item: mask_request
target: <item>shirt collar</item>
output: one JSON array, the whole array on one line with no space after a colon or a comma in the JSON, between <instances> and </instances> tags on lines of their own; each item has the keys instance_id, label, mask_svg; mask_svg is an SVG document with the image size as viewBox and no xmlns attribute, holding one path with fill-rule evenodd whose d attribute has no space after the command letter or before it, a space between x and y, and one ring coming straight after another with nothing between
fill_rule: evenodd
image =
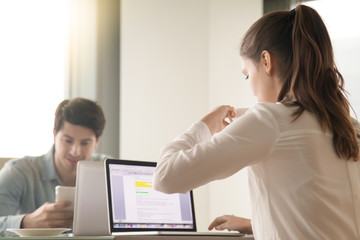
<instances>
[{"instance_id":1,"label":"shirt collar","mask_svg":"<svg viewBox=\"0 0 360 240\"><path fill-rule=\"evenodd\" d=\"M59 178L56 170L53 155L54 157L55 148L53 145L49 152L44 155L43 158L43 162L44 162L42 174L42 179L46 181L53 180L58 180L60 184L60 180Z\"/></svg>"}]
</instances>

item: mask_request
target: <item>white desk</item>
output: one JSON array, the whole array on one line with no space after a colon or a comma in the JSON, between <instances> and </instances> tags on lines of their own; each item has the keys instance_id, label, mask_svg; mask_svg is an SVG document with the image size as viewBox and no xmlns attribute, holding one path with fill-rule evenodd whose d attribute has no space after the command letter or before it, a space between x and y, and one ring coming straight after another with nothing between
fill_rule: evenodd
<instances>
[{"instance_id":1,"label":"white desk","mask_svg":"<svg viewBox=\"0 0 360 240\"><path fill-rule=\"evenodd\" d=\"M165 235L159 236L147 236L141 235L139 236L90 236L92 237L85 236L79 237L81 236L73 237L60 236L58 237L8 237L0 238L0 240L26 240L24 239L32 240L36 239L41 240L209 240L207 239L216 240L254 240L254 239L251 235L242 237L228 236L224 237L216 236L163 236Z\"/></svg>"}]
</instances>

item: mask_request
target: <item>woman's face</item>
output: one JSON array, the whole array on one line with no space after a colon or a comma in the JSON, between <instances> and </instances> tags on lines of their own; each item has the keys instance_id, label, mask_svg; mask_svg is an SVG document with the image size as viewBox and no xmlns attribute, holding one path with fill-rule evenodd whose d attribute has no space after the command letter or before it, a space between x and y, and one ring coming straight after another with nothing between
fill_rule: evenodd
<instances>
[{"instance_id":1,"label":"woman's face","mask_svg":"<svg viewBox=\"0 0 360 240\"><path fill-rule=\"evenodd\" d=\"M256 96L259 102L276 102L279 91L278 86L276 79L272 75L274 74L270 74L266 71L268 70L265 63L261 59L259 63L254 63L254 61L246 57L241 56L242 66L243 67L242 72L245 76L245 79L248 79L250 81L250 85L254 95Z\"/></svg>"}]
</instances>

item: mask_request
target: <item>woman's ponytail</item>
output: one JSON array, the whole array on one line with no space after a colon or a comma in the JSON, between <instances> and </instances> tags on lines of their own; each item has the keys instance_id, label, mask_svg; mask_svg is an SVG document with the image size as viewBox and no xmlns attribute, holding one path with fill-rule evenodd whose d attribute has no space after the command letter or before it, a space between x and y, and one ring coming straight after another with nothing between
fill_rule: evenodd
<instances>
[{"instance_id":1,"label":"woman's ponytail","mask_svg":"<svg viewBox=\"0 0 360 240\"><path fill-rule=\"evenodd\" d=\"M294 114L295 118L299 117L304 110L310 111L316 115L324 132L329 128L334 134L333 142L336 152L341 158L359 160L359 155L358 136L352 124L350 116L350 105L346 97L346 93L343 87L344 81L342 76L338 70L334 61L333 50L330 38L325 25L318 13L312 8L303 5L299 5L289 13L294 15L294 20L292 32L292 46L293 54L291 83L289 92L296 101L299 106L298 110Z\"/></svg>"}]
</instances>

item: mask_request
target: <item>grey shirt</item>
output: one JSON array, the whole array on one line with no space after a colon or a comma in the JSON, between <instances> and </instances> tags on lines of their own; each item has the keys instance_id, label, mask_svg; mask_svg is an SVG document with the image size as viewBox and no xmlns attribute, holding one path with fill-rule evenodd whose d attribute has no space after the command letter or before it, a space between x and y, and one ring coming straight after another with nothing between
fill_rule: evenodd
<instances>
[{"instance_id":1,"label":"grey shirt","mask_svg":"<svg viewBox=\"0 0 360 240\"><path fill-rule=\"evenodd\" d=\"M53 156L54 150L54 146L50 151L44 155L36 157L27 156L19 159L15 159L8 161L0 171L0 236L5 236L7 228L20 228L21 221L25 214L30 213L37 209L46 202L55 202L55 186L62 185L55 168ZM109 157L102 154L93 154L90 160L95 161L102 161Z\"/></svg>"}]
</instances>

